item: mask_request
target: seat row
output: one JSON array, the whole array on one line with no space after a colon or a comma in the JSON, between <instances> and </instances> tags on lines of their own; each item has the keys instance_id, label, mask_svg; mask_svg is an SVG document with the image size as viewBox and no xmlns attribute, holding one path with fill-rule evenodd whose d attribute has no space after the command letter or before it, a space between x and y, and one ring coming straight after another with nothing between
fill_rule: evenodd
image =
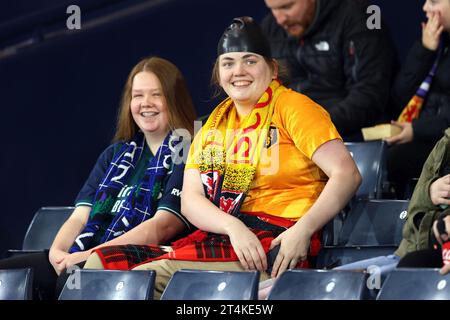
<instances>
[{"instance_id":1,"label":"seat row","mask_svg":"<svg viewBox=\"0 0 450 320\"><path fill-rule=\"evenodd\" d=\"M360 200L352 203L349 211L338 216L325 227L323 233L323 245L316 262L316 269L329 269L356 261L379 256L385 256L393 253L401 241L403 224L407 216L408 200ZM60 226L72 212L73 207L44 207L37 211L31 223L25 236L21 250L10 250L9 255L28 253L49 248Z\"/></svg>"},{"instance_id":2,"label":"seat row","mask_svg":"<svg viewBox=\"0 0 450 320\"><path fill-rule=\"evenodd\" d=\"M325 248L336 247L356 247L375 246L394 247L398 246L402 238L402 231L403 225L407 217L407 208L410 201L404 200L361 200L352 202L348 211L340 214L334 219L324 228L323 233L322 242ZM73 211L73 207L43 207L38 210L30 224L24 238L21 250L9 250L8 255L10 256L15 254L26 253L49 249L57 232L60 227Z\"/></svg>"},{"instance_id":3,"label":"seat row","mask_svg":"<svg viewBox=\"0 0 450 320\"><path fill-rule=\"evenodd\" d=\"M318 256L316 265L317 269L330 269L337 266L372 257L392 254L402 239L402 228L407 216L408 200L382 200L371 199L380 195L383 172L385 145L381 142L370 143L346 144L349 150L354 158L363 177L363 183L355 197L349 204L347 210L343 211L324 228L322 241L323 247ZM21 250L9 250L9 255L19 254L42 250L49 248L59 228L73 211L73 207L42 207L35 215L26 233ZM323 278L326 273L318 273ZM373 298L374 293L369 291Z\"/></svg>"},{"instance_id":4,"label":"seat row","mask_svg":"<svg viewBox=\"0 0 450 320\"><path fill-rule=\"evenodd\" d=\"M442 277L437 269L397 269L390 273L381 287L377 275L364 272L315 270L288 270L276 281L270 293L268 300L363 300L375 298L379 300L450 300L450 274ZM239 272L180 270L173 275L161 297L162 300L258 300L259 271ZM84 269L75 271L67 281L58 300L152 300L155 280L155 271L129 271L89 270ZM0 270L0 300L24 300L31 299L32 269L17 269L15 270Z\"/></svg>"},{"instance_id":5,"label":"seat row","mask_svg":"<svg viewBox=\"0 0 450 320\"><path fill-rule=\"evenodd\" d=\"M355 143L344 143L353 157L363 178L363 181L356 194L354 200L380 199L381 191L385 165L385 160L386 146L384 142L376 141L375 142ZM56 234L60 227L70 215L74 208L72 207L43 207L38 210L30 224L25 236L22 249L17 251L32 251L45 249L49 248ZM16 250L11 250L9 254L14 254Z\"/></svg>"}]
</instances>

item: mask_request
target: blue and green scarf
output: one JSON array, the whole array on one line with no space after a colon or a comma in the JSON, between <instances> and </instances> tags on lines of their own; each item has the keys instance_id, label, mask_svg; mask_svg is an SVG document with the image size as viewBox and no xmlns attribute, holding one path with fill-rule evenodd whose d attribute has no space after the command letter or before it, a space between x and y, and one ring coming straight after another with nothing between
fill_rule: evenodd
<instances>
[{"instance_id":1,"label":"blue and green scarf","mask_svg":"<svg viewBox=\"0 0 450 320\"><path fill-rule=\"evenodd\" d=\"M158 201L162 195L163 183L172 166L172 152L180 141L180 137L169 133L153 158L150 159L144 175L132 192L130 192L121 206L101 239L100 244L118 237L153 216L156 212ZM98 244L94 239L101 226L107 221L118 195L131 176L144 151L146 141L143 133L139 133L133 138L124 144L111 163L106 172L105 176L99 185L94 198L92 207L88 221L84 229L76 239L69 251L71 253L90 249Z\"/></svg>"}]
</instances>

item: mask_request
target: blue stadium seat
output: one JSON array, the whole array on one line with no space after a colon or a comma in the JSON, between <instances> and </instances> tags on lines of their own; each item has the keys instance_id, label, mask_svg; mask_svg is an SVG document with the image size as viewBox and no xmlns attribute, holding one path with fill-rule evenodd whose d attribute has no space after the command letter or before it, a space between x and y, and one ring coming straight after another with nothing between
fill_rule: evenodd
<instances>
[{"instance_id":1,"label":"blue stadium seat","mask_svg":"<svg viewBox=\"0 0 450 320\"><path fill-rule=\"evenodd\" d=\"M68 279L59 297L59 300L152 300L153 296L155 277L156 273L153 271L133 271L103 270L76 269Z\"/></svg>"},{"instance_id":2,"label":"blue stadium seat","mask_svg":"<svg viewBox=\"0 0 450 320\"><path fill-rule=\"evenodd\" d=\"M0 300L32 300L32 293L33 271L30 267L25 269L6 269L0 270Z\"/></svg>"},{"instance_id":3,"label":"blue stadium seat","mask_svg":"<svg viewBox=\"0 0 450 320\"><path fill-rule=\"evenodd\" d=\"M342 228L339 232L336 245L341 246L398 246L402 239L402 232L404 223L406 220L409 201L405 200L364 200L354 202L351 208L342 224Z\"/></svg>"},{"instance_id":4,"label":"blue stadium seat","mask_svg":"<svg viewBox=\"0 0 450 320\"><path fill-rule=\"evenodd\" d=\"M174 273L162 295L160 300L256 300L258 296L258 288L260 275L258 271L238 272L215 271L193 270L181 270Z\"/></svg>"},{"instance_id":5,"label":"blue stadium seat","mask_svg":"<svg viewBox=\"0 0 450 320\"><path fill-rule=\"evenodd\" d=\"M8 250L7 257L19 254L28 253L49 249L56 235L60 228L73 212L74 207L41 207L35 214L26 232L21 250Z\"/></svg>"},{"instance_id":6,"label":"blue stadium seat","mask_svg":"<svg viewBox=\"0 0 450 320\"><path fill-rule=\"evenodd\" d=\"M323 228L322 240L323 246L334 246L338 245L338 240L337 236L352 206L357 202L361 200L374 199L380 199L382 196L382 186L384 178L386 175L386 145L384 141L375 141L373 142L346 142L345 145L352 156L359 170L362 177L362 182L359 188L345 209L344 209L332 220Z\"/></svg>"},{"instance_id":7,"label":"blue stadium seat","mask_svg":"<svg viewBox=\"0 0 450 320\"><path fill-rule=\"evenodd\" d=\"M316 267L319 269L329 269L346 264L357 261L380 256L385 256L393 254L397 247L398 246L355 246L351 247L325 247L321 249L317 258Z\"/></svg>"},{"instance_id":8,"label":"blue stadium seat","mask_svg":"<svg viewBox=\"0 0 450 320\"><path fill-rule=\"evenodd\" d=\"M352 156L359 170L362 177L362 183L355 195L355 199L381 199L383 174L387 170L385 169L386 149L386 143L383 141L374 141L372 142L363 142L359 143L346 142L345 145Z\"/></svg>"},{"instance_id":9,"label":"blue stadium seat","mask_svg":"<svg viewBox=\"0 0 450 320\"><path fill-rule=\"evenodd\" d=\"M415 269L405 268L400 268L391 272L386 279L377 297L378 300L450 300L450 274L443 276L439 274L439 270L430 268L426 269L419 268Z\"/></svg>"},{"instance_id":10,"label":"blue stadium seat","mask_svg":"<svg viewBox=\"0 0 450 320\"><path fill-rule=\"evenodd\" d=\"M366 299L369 295L369 291L366 284L367 278L367 274L363 272L345 271L334 271L303 269L305 270L296 269L285 271L275 283L268 297L268 300L359 300Z\"/></svg>"}]
</instances>

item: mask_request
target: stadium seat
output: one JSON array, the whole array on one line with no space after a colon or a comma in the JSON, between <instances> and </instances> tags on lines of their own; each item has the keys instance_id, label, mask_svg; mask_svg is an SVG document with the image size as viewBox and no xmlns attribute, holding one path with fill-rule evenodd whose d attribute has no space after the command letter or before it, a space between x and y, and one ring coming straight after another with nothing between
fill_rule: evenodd
<instances>
[{"instance_id":1,"label":"stadium seat","mask_svg":"<svg viewBox=\"0 0 450 320\"><path fill-rule=\"evenodd\" d=\"M362 183L352 199L342 211L323 228L322 239L323 246L334 246L338 245L338 234L342 227L343 223L352 207L358 202L362 200L374 199L378 199L382 197L382 190L383 178L386 174L385 162L386 146L385 142L381 141L376 141L372 142L346 142L345 145L352 156L359 170L362 177Z\"/></svg>"},{"instance_id":2,"label":"stadium seat","mask_svg":"<svg viewBox=\"0 0 450 320\"><path fill-rule=\"evenodd\" d=\"M355 195L355 199L381 199L383 175L385 171L385 163L386 143L383 141L375 141L373 142L363 142L359 143L346 142L345 145L352 156L359 170L362 177L362 183Z\"/></svg>"},{"instance_id":3,"label":"stadium seat","mask_svg":"<svg viewBox=\"0 0 450 320\"><path fill-rule=\"evenodd\" d=\"M319 269L331 269L338 266L365 259L381 256L385 256L393 254L397 247L398 246L355 246L351 247L325 247L321 249L317 258L316 267Z\"/></svg>"},{"instance_id":4,"label":"stadium seat","mask_svg":"<svg viewBox=\"0 0 450 320\"><path fill-rule=\"evenodd\" d=\"M398 246L402 239L402 232L404 223L406 220L409 201L403 200L362 200L354 202L343 223L337 238L336 246Z\"/></svg>"},{"instance_id":5,"label":"stadium seat","mask_svg":"<svg viewBox=\"0 0 450 320\"><path fill-rule=\"evenodd\" d=\"M174 273L162 295L161 300L256 300L258 296L258 287L260 275L258 271L238 272L214 271L190 270L181 270Z\"/></svg>"},{"instance_id":6,"label":"stadium seat","mask_svg":"<svg viewBox=\"0 0 450 320\"><path fill-rule=\"evenodd\" d=\"M439 270L430 268L426 269L419 268L415 269L405 268L399 268L390 273L384 283L377 297L378 300L450 300L450 273L444 276L440 275Z\"/></svg>"},{"instance_id":7,"label":"stadium seat","mask_svg":"<svg viewBox=\"0 0 450 320\"><path fill-rule=\"evenodd\" d=\"M334 271L303 269L305 270L296 269L285 271L275 283L268 297L268 300L362 300L369 296L369 294L366 283L367 279L367 274L363 272L345 271Z\"/></svg>"},{"instance_id":8,"label":"stadium seat","mask_svg":"<svg viewBox=\"0 0 450 320\"><path fill-rule=\"evenodd\" d=\"M21 250L8 250L7 257L19 254L28 253L49 249L56 235L60 228L72 213L75 207L41 207L35 214L26 232Z\"/></svg>"},{"instance_id":9,"label":"stadium seat","mask_svg":"<svg viewBox=\"0 0 450 320\"><path fill-rule=\"evenodd\" d=\"M32 296L33 271L30 267L25 269L6 269L0 270L0 300L31 300Z\"/></svg>"},{"instance_id":10,"label":"stadium seat","mask_svg":"<svg viewBox=\"0 0 450 320\"><path fill-rule=\"evenodd\" d=\"M333 246L337 246L337 242L339 233L342 228L343 222L344 221L347 214L347 211L349 211L349 207L347 206L346 208L342 210L322 228L322 236L321 234L322 240L322 246L326 247Z\"/></svg>"},{"instance_id":11,"label":"stadium seat","mask_svg":"<svg viewBox=\"0 0 450 320\"><path fill-rule=\"evenodd\" d=\"M68 279L59 297L59 300L152 300L153 296L155 277L156 273L153 271L133 271L103 270L76 269Z\"/></svg>"}]
</instances>

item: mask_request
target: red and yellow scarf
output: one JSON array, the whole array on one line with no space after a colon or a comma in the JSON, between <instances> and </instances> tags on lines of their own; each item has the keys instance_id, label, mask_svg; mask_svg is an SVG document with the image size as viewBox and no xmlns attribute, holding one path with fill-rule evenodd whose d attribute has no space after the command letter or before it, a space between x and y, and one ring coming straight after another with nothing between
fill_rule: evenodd
<instances>
[{"instance_id":1,"label":"red and yellow scarf","mask_svg":"<svg viewBox=\"0 0 450 320\"><path fill-rule=\"evenodd\" d=\"M441 44L439 49L438 54L430 71L425 79L421 84L414 95L402 111L397 121L400 122L411 122L415 119L419 118L420 113L422 109L425 99L429 91L438 66L443 48L443 45Z\"/></svg>"},{"instance_id":2,"label":"red and yellow scarf","mask_svg":"<svg viewBox=\"0 0 450 320\"><path fill-rule=\"evenodd\" d=\"M212 113L202 129L201 136L201 145L193 146L201 148L201 152L194 152L199 157L195 159L199 166L205 193L209 199L224 212L232 214L237 213L253 180L262 150L265 144L270 125L275 103L279 94L287 89L274 79L256 104L251 113L241 120L237 126L237 112L230 97L223 101Z\"/></svg>"}]
</instances>

